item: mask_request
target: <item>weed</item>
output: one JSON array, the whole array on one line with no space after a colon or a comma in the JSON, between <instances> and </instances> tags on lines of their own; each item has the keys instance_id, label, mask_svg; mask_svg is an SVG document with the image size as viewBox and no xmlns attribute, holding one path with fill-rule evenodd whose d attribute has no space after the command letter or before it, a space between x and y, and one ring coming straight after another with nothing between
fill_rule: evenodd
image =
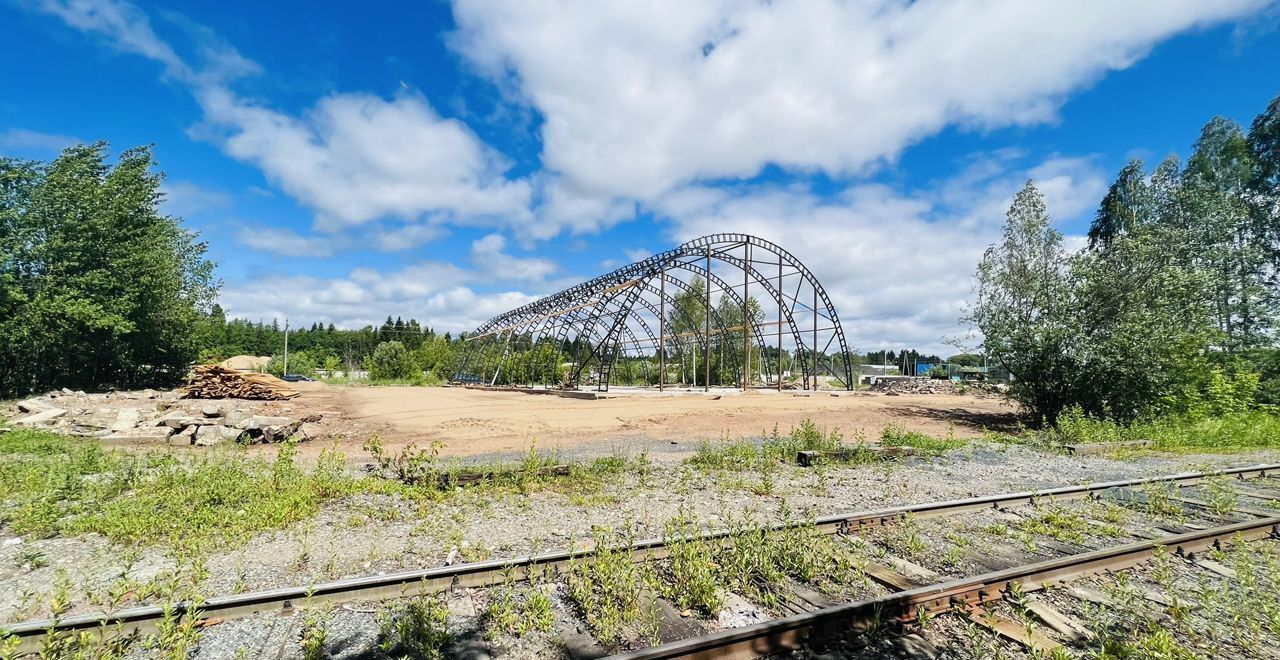
<instances>
[{"instance_id":1,"label":"weed","mask_svg":"<svg viewBox=\"0 0 1280 660\"><path fill-rule=\"evenodd\" d=\"M48 560L44 553L35 548L24 548L18 554L16 558L17 564L29 571L31 571L48 566Z\"/></svg>"},{"instance_id":2,"label":"weed","mask_svg":"<svg viewBox=\"0 0 1280 660\"><path fill-rule=\"evenodd\" d=\"M551 599L539 584L529 588L517 589L509 571L503 585L499 588L483 615L487 628L499 631L509 636L523 637L533 631L550 632L554 624L554 616Z\"/></svg>"},{"instance_id":3,"label":"weed","mask_svg":"<svg viewBox=\"0 0 1280 660\"><path fill-rule=\"evenodd\" d=\"M882 430L881 445L889 447L912 447L918 455L932 456L963 447L965 442L954 438L954 429L949 429L947 437L941 439L935 438L913 431L909 431L898 425L888 425Z\"/></svg>"},{"instance_id":4,"label":"weed","mask_svg":"<svg viewBox=\"0 0 1280 660\"><path fill-rule=\"evenodd\" d=\"M1225 517L1234 511L1239 504L1237 494L1222 476L1206 479L1202 487L1205 492L1209 511L1218 517Z\"/></svg>"},{"instance_id":5,"label":"weed","mask_svg":"<svg viewBox=\"0 0 1280 660\"><path fill-rule=\"evenodd\" d=\"M588 559L575 559L570 562L567 578L568 593L596 637L605 644L621 642L632 627L656 629L656 615L650 608L643 595L652 579L645 564L636 563L624 546L630 545L630 537L596 529L595 537L596 553Z\"/></svg>"},{"instance_id":6,"label":"weed","mask_svg":"<svg viewBox=\"0 0 1280 660\"><path fill-rule=\"evenodd\" d=\"M327 604L322 607L307 609L303 616L302 628L300 642L302 650L302 656L304 660L320 660L327 657L326 646L328 634L328 623L332 613L332 606Z\"/></svg>"},{"instance_id":7,"label":"weed","mask_svg":"<svg viewBox=\"0 0 1280 660\"><path fill-rule=\"evenodd\" d=\"M710 617L714 615L724 606L717 573L719 567L713 558L716 548L698 535L698 529L682 509L679 516L667 524L667 532L669 559L665 566L671 579L663 582L662 594L682 609L692 609Z\"/></svg>"},{"instance_id":8,"label":"weed","mask_svg":"<svg viewBox=\"0 0 1280 660\"><path fill-rule=\"evenodd\" d=\"M405 604L393 609L383 609L378 615L380 631L378 647L386 655L434 660L443 660L446 656L447 646L453 641L446 629L448 614L445 604L439 596L429 595L410 599Z\"/></svg>"}]
</instances>

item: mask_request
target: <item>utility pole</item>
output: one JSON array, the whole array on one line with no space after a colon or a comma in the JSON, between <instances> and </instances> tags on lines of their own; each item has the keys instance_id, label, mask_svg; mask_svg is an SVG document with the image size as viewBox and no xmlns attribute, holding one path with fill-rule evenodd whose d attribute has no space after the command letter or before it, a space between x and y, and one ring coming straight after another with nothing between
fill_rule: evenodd
<instances>
[{"instance_id":1,"label":"utility pole","mask_svg":"<svg viewBox=\"0 0 1280 660\"><path fill-rule=\"evenodd\" d=\"M284 335L284 362L282 375L288 375L288 344L289 322L287 317L285 318Z\"/></svg>"}]
</instances>

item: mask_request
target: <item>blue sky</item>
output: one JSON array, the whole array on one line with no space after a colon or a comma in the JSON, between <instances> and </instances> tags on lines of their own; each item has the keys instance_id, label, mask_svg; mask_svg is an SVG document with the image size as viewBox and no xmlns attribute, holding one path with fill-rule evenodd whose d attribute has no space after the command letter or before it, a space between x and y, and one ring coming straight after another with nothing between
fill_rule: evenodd
<instances>
[{"instance_id":1,"label":"blue sky","mask_svg":"<svg viewBox=\"0 0 1280 660\"><path fill-rule=\"evenodd\" d=\"M323 2L131 4L112 0L17 0L0 4L0 147L2 155L47 159L73 141L109 140L114 150L151 143L166 174L167 207L206 237L224 283L221 303L235 316L357 326L391 316L415 317L443 330L464 330L512 306L704 233L730 230L760 234L789 248L819 274L859 351L907 345L944 352L943 339L965 335L959 322L979 254L997 235L1010 197L1027 178L1037 180L1062 231L1080 235L1113 174L1129 159L1185 155L1202 124L1217 113L1247 124L1280 90L1280 9L1267 0L997 1L758 2L743 0L637 3L470 0L361 6L359 13Z\"/></svg>"}]
</instances>

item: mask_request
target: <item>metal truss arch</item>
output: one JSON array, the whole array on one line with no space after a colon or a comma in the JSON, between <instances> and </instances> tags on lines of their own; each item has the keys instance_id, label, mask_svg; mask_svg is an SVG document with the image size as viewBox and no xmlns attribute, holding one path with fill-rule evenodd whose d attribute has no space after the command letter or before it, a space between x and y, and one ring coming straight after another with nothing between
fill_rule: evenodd
<instances>
[{"instance_id":1,"label":"metal truss arch","mask_svg":"<svg viewBox=\"0 0 1280 660\"><path fill-rule=\"evenodd\" d=\"M463 368L454 380L496 382L509 353L528 349L531 353L523 363L534 364L532 352L554 341L554 372L573 386L579 386L589 366L593 368L596 386L607 390L615 365L644 367L644 384L652 384L650 365L657 362L657 386L672 384L665 360L675 347L682 367L675 381L685 383L685 353L695 367L690 379L695 386L721 385L812 388L825 387L852 388L852 357L834 305L812 272L792 254L773 242L746 234L726 233L704 236L493 317L468 335ZM561 359L568 348L573 358L564 374ZM718 364L712 365L712 346L719 353ZM476 367L486 375L482 378L467 373ZM548 369L524 369L527 374ZM702 281L701 290L692 283Z\"/></svg>"}]
</instances>

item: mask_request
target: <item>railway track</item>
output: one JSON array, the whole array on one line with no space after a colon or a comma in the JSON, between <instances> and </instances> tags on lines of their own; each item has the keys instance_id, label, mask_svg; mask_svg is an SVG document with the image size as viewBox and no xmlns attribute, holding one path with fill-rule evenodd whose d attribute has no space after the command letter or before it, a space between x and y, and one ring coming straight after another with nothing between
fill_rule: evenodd
<instances>
[{"instance_id":1,"label":"railway track","mask_svg":"<svg viewBox=\"0 0 1280 660\"><path fill-rule=\"evenodd\" d=\"M1158 547L1177 548L1181 552L1197 552L1232 537L1255 539L1276 535L1280 528L1280 516L1256 517L1248 520L1015 567L958 580L915 586L909 579L881 569L873 578L896 592L877 598L823 608L758 624L664 644L614 656L631 660L669 658L737 658L786 651L834 631L858 630L874 617L903 620L928 612L940 612L999 599L1015 582L1030 592L1043 584L1133 566L1151 557ZM199 604L180 604L173 610L149 605L105 613L5 624L1 629L18 639L20 653L35 653L48 636L91 634L126 638L153 633L165 618L191 611L208 625L263 613L279 613L330 602L390 600L470 587L490 587L566 568L570 562L592 558L598 550L577 550L347 579L325 583L212 598ZM1280 463L1205 472L1195 472L919 504L825 516L811 522L778 524L763 528L772 531L810 525L824 535L855 535L875 528L892 526L908 518L918 520L981 511L1093 498L1155 484L1188 487L1226 476L1240 481L1280 476ZM610 550L627 552L634 563L664 559L670 554L669 541L658 538ZM691 537L704 542L729 542L740 530L719 530Z\"/></svg>"}]
</instances>

